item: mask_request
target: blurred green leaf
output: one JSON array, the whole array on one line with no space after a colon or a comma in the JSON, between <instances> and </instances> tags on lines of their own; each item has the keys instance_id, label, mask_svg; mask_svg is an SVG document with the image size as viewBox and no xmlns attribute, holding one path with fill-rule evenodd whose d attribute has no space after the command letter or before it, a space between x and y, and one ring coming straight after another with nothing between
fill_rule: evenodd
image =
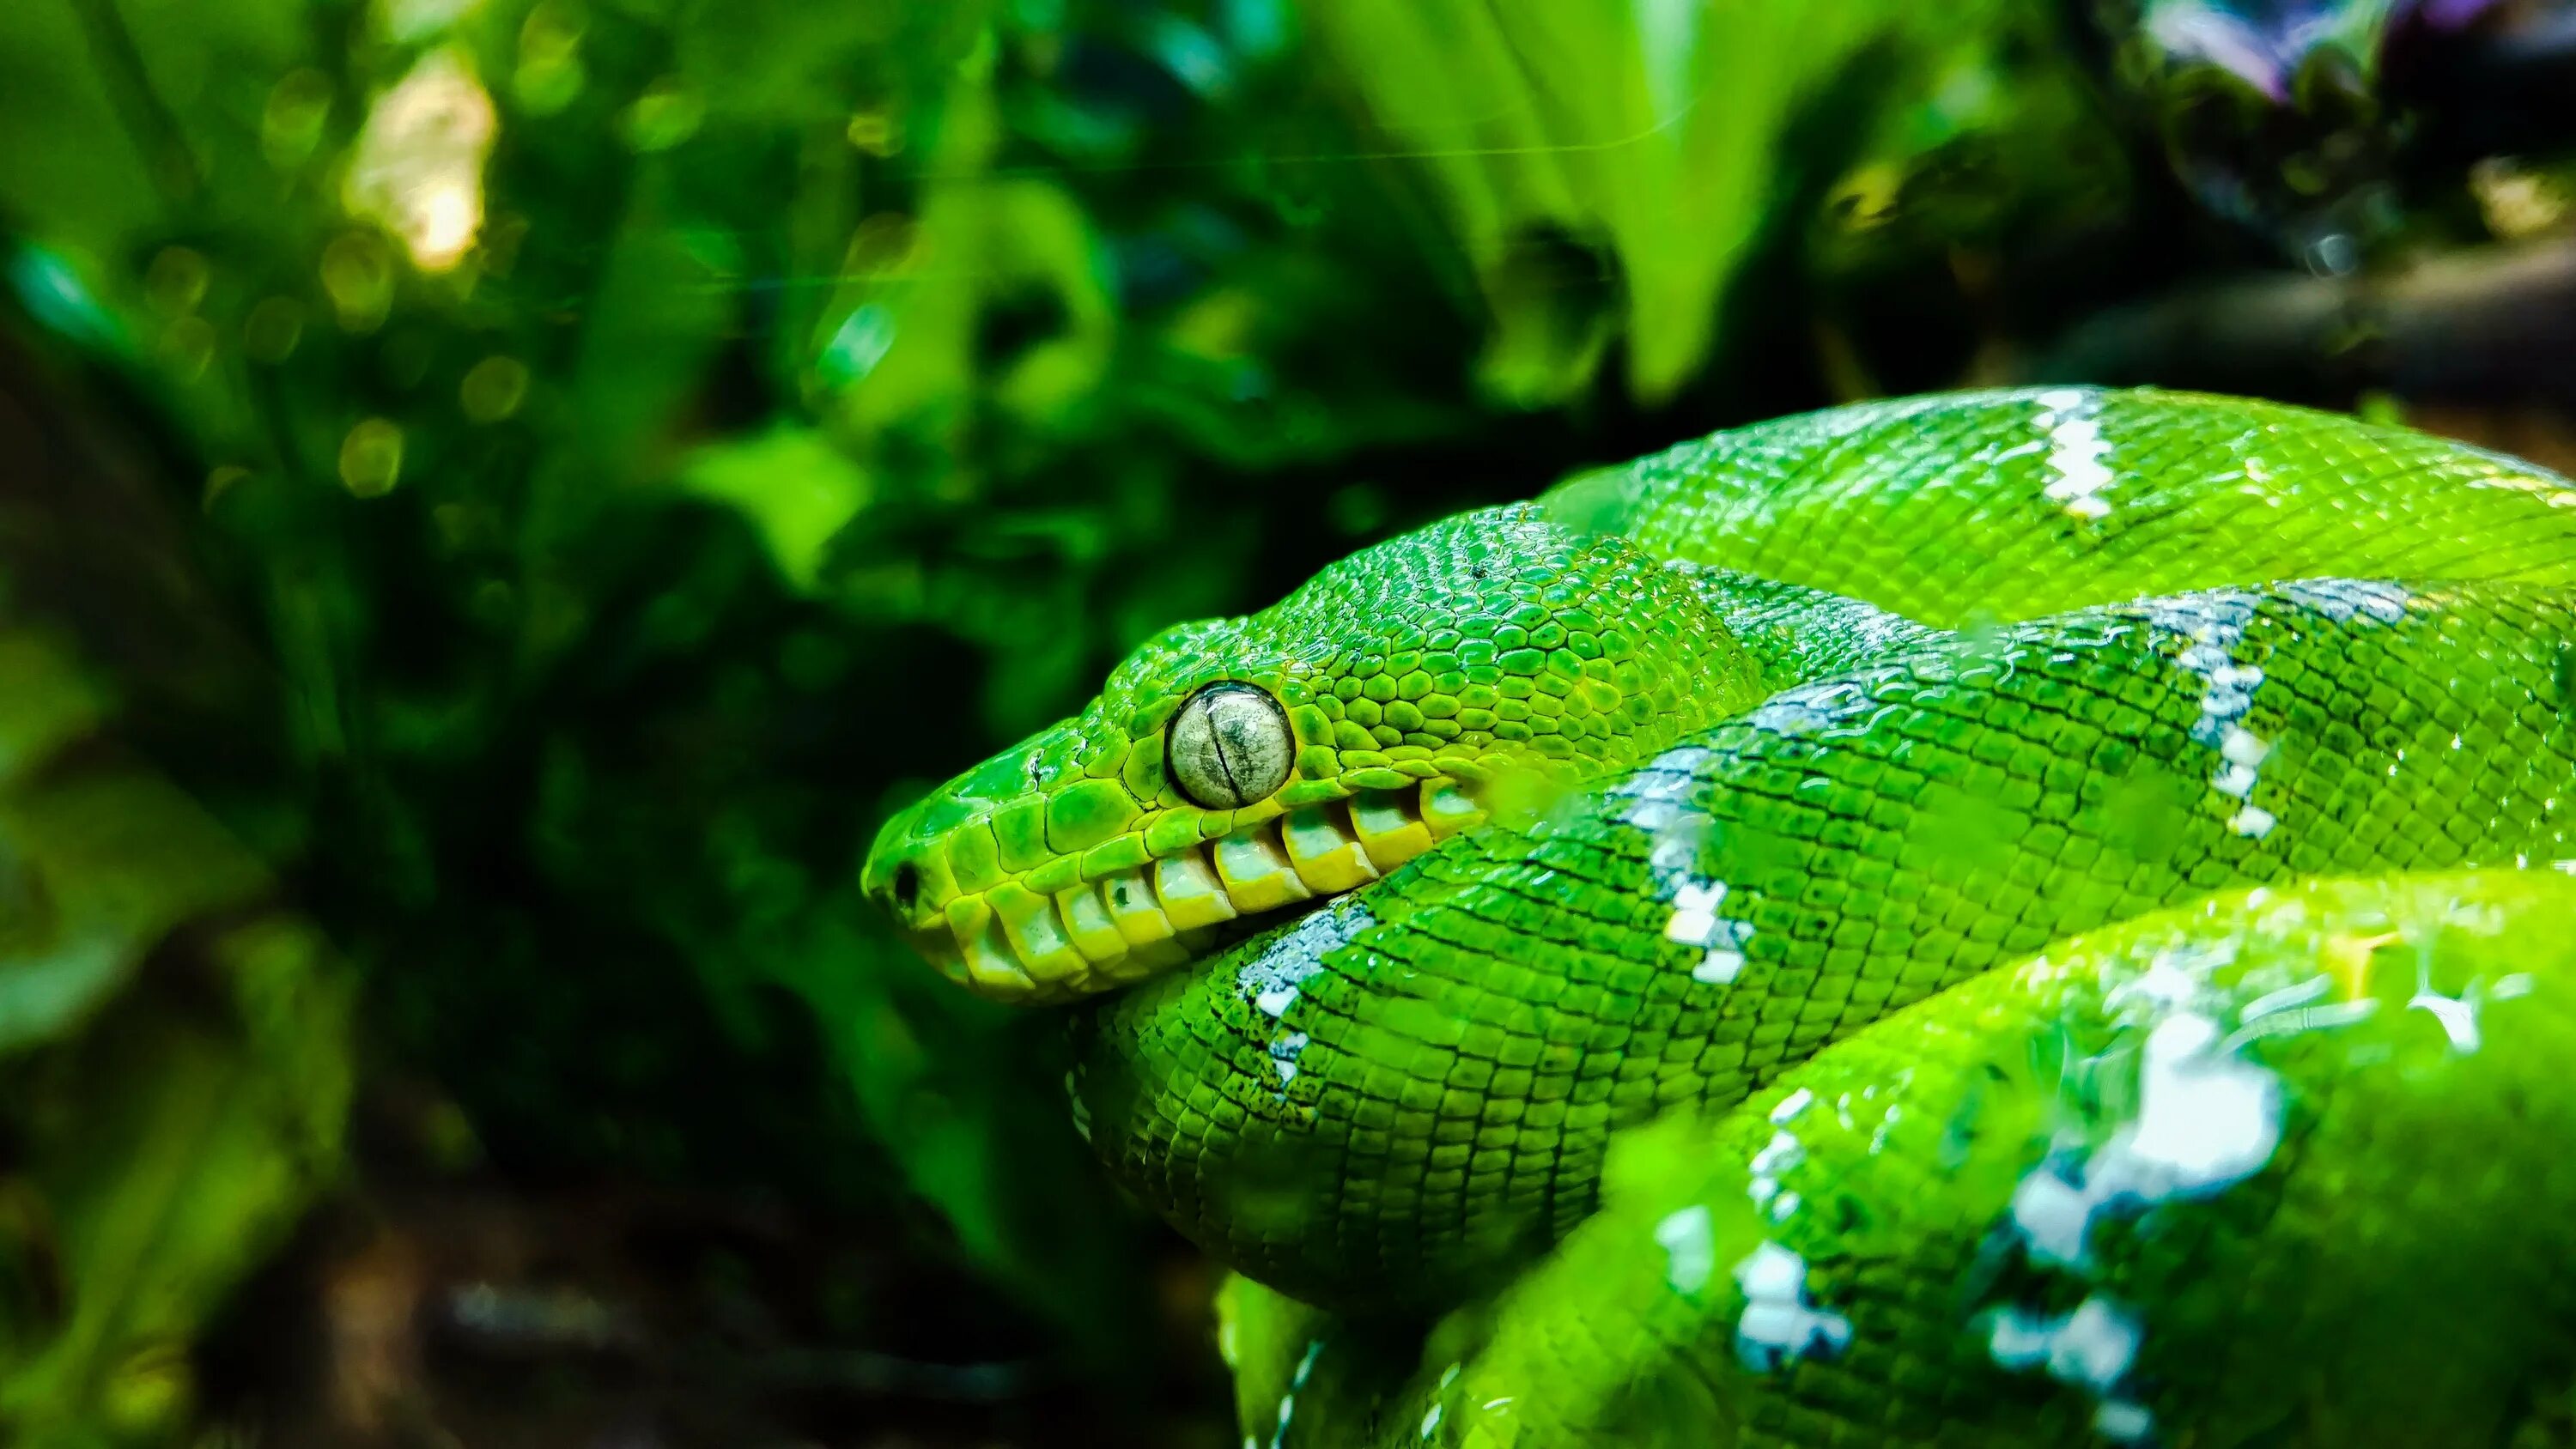
<instances>
[{"instance_id":1,"label":"blurred green leaf","mask_svg":"<svg viewBox=\"0 0 2576 1449\"><path fill-rule=\"evenodd\" d=\"M164 1439L186 1422L193 1390L186 1347L210 1311L275 1244L333 1171L349 1087L346 982L330 979L312 937L283 928L218 948L227 970L257 977L265 999L254 1018L196 1018L141 1000L120 1008L65 1055L8 1093L31 1137L9 1181L32 1188L43 1205L50 1241L15 1248L43 1253L68 1305L57 1318L0 1322L0 1415L17 1443L49 1446ZM45 1106L24 1101L23 1091L42 1092Z\"/></svg>"},{"instance_id":2,"label":"blurred green leaf","mask_svg":"<svg viewBox=\"0 0 2576 1449\"><path fill-rule=\"evenodd\" d=\"M187 796L159 778L129 768L43 773L44 763L102 723L102 699L50 642L29 631L0 632L0 1058L60 1035L101 1004L167 932L198 914L246 902L267 887L267 873Z\"/></svg>"},{"instance_id":3,"label":"blurred green leaf","mask_svg":"<svg viewBox=\"0 0 2576 1449\"><path fill-rule=\"evenodd\" d=\"M773 957L773 971L812 1005L831 1033L864 1113L900 1165L909 1188L940 1208L968 1255L1071 1331L1124 1337L1140 1331L1149 1306L1139 1283L1129 1216L1092 1167L1065 1114L1029 1112L1031 1097L1060 1102L1061 1056L1053 1024L953 992L880 929L857 933L833 922L868 910L853 896L825 916L811 947Z\"/></svg>"},{"instance_id":4,"label":"blurred green leaf","mask_svg":"<svg viewBox=\"0 0 2576 1449\"><path fill-rule=\"evenodd\" d=\"M1879 3L1784 6L1728 0L1592 0L1564 5L1498 6L1463 0L1403 6L1325 0L1308 18L1393 155L1438 201L1440 220L1483 292L1493 327L1478 372L1490 394L1516 407L1560 403L1586 388L1614 338L1624 345L1627 391L1648 405L1665 401L1702 368L1717 341L1728 289L1753 256L1762 230L1823 159L1789 144L1807 109L1837 101L1837 82L1868 55L1893 72L1897 94L1912 94L1960 52L1985 54L2019 10L2008 0L1939 9Z\"/></svg>"},{"instance_id":5,"label":"blurred green leaf","mask_svg":"<svg viewBox=\"0 0 2576 1449\"><path fill-rule=\"evenodd\" d=\"M872 488L866 473L821 435L811 429L777 428L767 433L704 449L683 468L680 480L690 491L740 510L755 523L774 562L792 585L813 588L826 549L833 537L866 507Z\"/></svg>"},{"instance_id":6,"label":"blurred green leaf","mask_svg":"<svg viewBox=\"0 0 2576 1449\"><path fill-rule=\"evenodd\" d=\"M105 719L101 700L52 640L24 629L0 632L0 729L9 768L0 772L0 1103L14 1129L0 1184L12 1221L0 1224L0 1278L27 1285L21 1294L0 1293L0 1420L15 1442L44 1446L162 1438L186 1423L192 1393L187 1347L208 1313L294 1221L335 1166L350 1090L349 983L311 928L274 914L210 928L191 946L172 945L179 928L244 911L271 888L267 870L180 789L91 743ZM121 991L147 962L202 972L212 991Z\"/></svg>"}]
</instances>

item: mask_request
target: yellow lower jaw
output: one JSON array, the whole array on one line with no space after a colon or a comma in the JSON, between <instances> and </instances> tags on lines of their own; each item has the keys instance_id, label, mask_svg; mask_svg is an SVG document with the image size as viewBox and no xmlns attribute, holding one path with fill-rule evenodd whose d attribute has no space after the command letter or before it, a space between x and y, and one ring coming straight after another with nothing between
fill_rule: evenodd
<instances>
[{"instance_id":1,"label":"yellow lower jaw","mask_svg":"<svg viewBox=\"0 0 2576 1449\"><path fill-rule=\"evenodd\" d=\"M1146 865L1045 897L1007 883L974 900L951 904L946 929L921 932L920 945L942 972L982 996L1025 1002L1060 1001L1123 985L1186 962L1202 952L1221 923L1361 887L1484 817L1473 800L1448 781L1430 781L1415 789L1363 792L1352 800L1306 807Z\"/></svg>"},{"instance_id":2,"label":"yellow lower jaw","mask_svg":"<svg viewBox=\"0 0 2576 1449\"><path fill-rule=\"evenodd\" d=\"M1382 872L1368 854L1354 818L1338 805L1305 808L1283 818L1280 827L1281 844L1296 876L1315 894L1338 894L1378 878Z\"/></svg>"}]
</instances>

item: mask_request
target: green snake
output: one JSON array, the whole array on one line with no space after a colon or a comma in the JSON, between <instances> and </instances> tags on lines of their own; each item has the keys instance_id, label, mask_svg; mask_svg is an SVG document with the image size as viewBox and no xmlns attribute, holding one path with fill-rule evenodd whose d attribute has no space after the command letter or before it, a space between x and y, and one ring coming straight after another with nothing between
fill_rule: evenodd
<instances>
[{"instance_id":1,"label":"green snake","mask_svg":"<svg viewBox=\"0 0 2576 1449\"><path fill-rule=\"evenodd\" d=\"M1075 1115L1115 1178L1233 1272L1219 1307L1247 1445L2532 1445L2567 1442L2576 1388L2576 1114L2561 1064L2576 1063L2576 881L2561 873L2576 776L2565 698L2576 679L2576 484L2512 458L2344 417L2228 397L2071 388L1948 395L1845 407L1727 432L1361 550L1259 614L1176 626L1136 649L1083 712L962 775L886 825L863 879L946 974L990 997L1072 1004Z\"/></svg>"}]
</instances>

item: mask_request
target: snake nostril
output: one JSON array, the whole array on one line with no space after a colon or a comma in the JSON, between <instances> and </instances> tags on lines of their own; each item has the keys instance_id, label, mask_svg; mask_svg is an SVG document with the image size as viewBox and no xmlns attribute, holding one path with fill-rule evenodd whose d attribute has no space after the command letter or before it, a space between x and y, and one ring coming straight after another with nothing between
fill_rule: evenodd
<instances>
[{"instance_id":1,"label":"snake nostril","mask_svg":"<svg viewBox=\"0 0 2576 1449\"><path fill-rule=\"evenodd\" d=\"M920 890L920 873L916 866L906 863L899 866L894 874L891 885L893 899L899 907L909 910L916 904Z\"/></svg>"}]
</instances>

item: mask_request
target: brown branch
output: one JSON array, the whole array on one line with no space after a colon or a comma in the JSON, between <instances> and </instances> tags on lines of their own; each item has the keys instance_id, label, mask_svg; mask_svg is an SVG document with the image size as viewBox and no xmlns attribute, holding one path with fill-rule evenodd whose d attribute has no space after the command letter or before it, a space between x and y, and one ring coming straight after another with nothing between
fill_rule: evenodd
<instances>
[{"instance_id":1,"label":"brown branch","mask_svg":"<svg viewBox=\"0 0 2576 1449\"><path fill-rule=\"evenodd\" d=\"M2412 400L2536 405L2576 410L2576 239L2451 253L2396 272L2340 277L2264 273L2193 288L2083 321L2038 354L2025 370L2027 380L2159 385L2251 394L2338 406L2374 389Z\"/></svg>"}]
</instances>

